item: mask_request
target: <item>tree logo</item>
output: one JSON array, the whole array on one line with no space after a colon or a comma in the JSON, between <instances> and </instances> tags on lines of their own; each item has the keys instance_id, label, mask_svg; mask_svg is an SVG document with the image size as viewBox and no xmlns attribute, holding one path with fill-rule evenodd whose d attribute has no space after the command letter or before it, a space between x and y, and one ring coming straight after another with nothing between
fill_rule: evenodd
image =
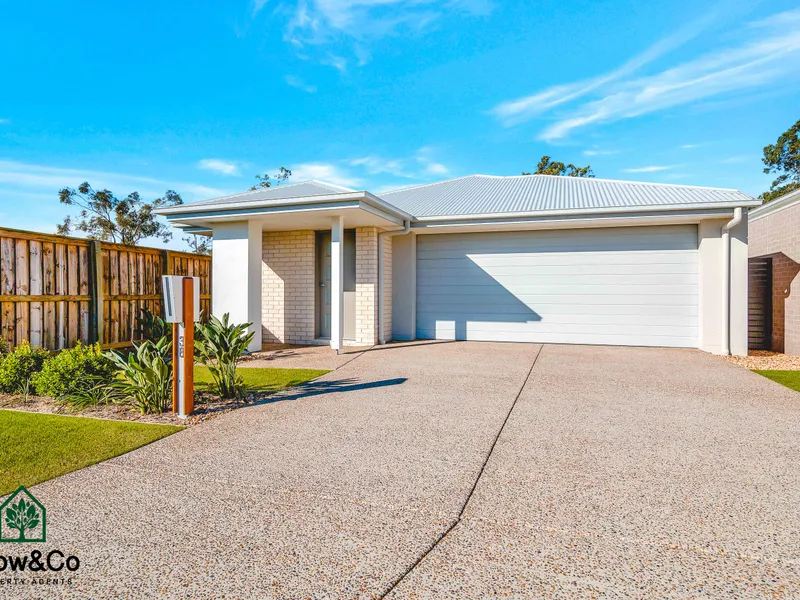
<instances>
[{"instance_id":1,"label":"tree logo","mask_svg":"<svg viewBox=\"0 0 800 600\"><path fill-rule=\"evenodd\" d=\"M20 486L0 507L0 542L44 542L46 538L46 509L24 486Z\"/></svg>"}]
</instances>

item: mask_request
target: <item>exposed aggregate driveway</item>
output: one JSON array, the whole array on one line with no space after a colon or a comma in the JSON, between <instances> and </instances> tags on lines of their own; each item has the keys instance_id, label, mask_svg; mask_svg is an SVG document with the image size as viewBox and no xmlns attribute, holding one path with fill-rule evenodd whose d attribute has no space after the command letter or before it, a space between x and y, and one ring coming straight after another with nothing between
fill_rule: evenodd
<instances>
[{"instance_id":1,"label":"exposed aggregate driveway","mask_svg":"<svg viewBox=\"0 0 800 600\"><path fill-rule=\"evenodd\" d=\"M82 565L71 586L49 586L47 590L0 585L0 597L139 598L800 598L800 395L760 376L697 350L461 343L396 344L359 353L319 380L281 394L272 402L236 411L131 453L33 487L33 491L48 509L48 547L79 555Z\"/></svg>"}]
</instances>

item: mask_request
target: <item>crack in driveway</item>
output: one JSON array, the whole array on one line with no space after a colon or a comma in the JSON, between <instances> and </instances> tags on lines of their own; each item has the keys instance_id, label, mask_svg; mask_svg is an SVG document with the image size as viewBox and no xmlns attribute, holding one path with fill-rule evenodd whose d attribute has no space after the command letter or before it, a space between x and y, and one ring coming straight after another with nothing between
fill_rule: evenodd
<instances>
[{"instance_id":1,"label":"crack in driveway","mask_svg":"<svg viewBox=\"0 0 800 600\"><path fill-rule=\"evenodd\" d=\"M528 382L539 357L543 350L545 344L542 344L534 357L531 366L524 379L486 455L480 470L458 514L455 519L428 548L418 558L412 565L399 576L378 599L382 600L392 593L414 569L422 563L425 559L456 527L462 520L467 507L482 477L499 439L524 389Z\"/></svg>"}]
</instances>

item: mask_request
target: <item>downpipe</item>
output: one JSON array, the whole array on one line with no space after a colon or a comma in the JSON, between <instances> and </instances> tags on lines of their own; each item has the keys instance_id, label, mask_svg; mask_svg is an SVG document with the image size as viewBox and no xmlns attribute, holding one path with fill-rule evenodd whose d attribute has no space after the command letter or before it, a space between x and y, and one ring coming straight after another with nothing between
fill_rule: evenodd
<instances>
[{"instance_id":1,"label":"downpipe","mask_svg":"<svg viewBox=\"0 0 800 600\"><path fill-rule=\"evenodd\" d=\"M738 207L734 209L733 218L723 226L722 231L723 253L723 263L722 270L723 280L721 322L721 353L724 355L731 355L730 344L730 312L731 304L730 300L731 292L731 248L730 231L742 221L742 208Z\"/></svg>"},{"instance_id":2,"label":"downpipe","mask_svg":"<svg viewBox=\"0 0 800 600\"><path fill-rule=\"evenodd\" d=\"M387 231L380 232L378 235L378 290L377 294L378 302L378 336L379 344L383 345L386 344L384 329L384 275L385 271L383 247L383 242L384 238L408 234L411 228L411 224L410 220L404 220L404 226L403 230Z\"/></svg>"}]
</instances>

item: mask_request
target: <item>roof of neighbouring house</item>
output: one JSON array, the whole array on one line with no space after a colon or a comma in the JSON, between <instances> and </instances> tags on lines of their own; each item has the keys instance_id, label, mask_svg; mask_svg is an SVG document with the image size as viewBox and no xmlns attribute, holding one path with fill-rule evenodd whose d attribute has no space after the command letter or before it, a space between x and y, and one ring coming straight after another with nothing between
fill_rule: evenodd
<instances>
[{"instance_id":1,"label":"roof of neighbouring house","mask_svg":"<svg viewBox=\"0 0 800 600\"><path fill-rule=\"evenodd\" d=\"M749 212L751 221L773 214L800 204L800 187L780 197L765 203Z\"/></svg>"},{"instance_id":2,"label":"roof of neighbouring house","mask_svg":"<svg viewBox=\"0 0 800 600\"><path fill-rule=\"evenodd\" d=\"M390 191L378 195L385 201L417 217L447 217L469 215L488 215L522 213L544 211L576 211L607 208L660 207L718 205L743 206L756 206L758 202L743 192L733 189L714 188L545 175L507 176L470 175L465 177Z\"/></svg>"},{"instance_id":3,"label":"roof of neighbouring house","mask_svg":"<svg viewBox=\"0 0 800 600\"><path fill-rule=\"evenodd\" d=\"M309 180L301 182L273 186L206 200L189 203L193 206L208 205L221 205L233 203L254 202L273 200L281 200L293 198L309 197L334 194L354 192L356 190L317 180Z\"/></svg>"}]
</instances>

